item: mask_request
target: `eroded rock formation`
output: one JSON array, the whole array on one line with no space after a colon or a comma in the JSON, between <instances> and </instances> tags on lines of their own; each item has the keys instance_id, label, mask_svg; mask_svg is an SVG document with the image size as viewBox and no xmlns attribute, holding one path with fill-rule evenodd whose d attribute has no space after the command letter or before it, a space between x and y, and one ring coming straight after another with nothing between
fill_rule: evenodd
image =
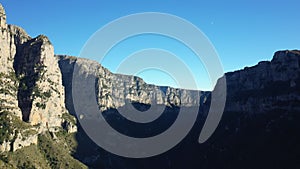
<instances>
[{"instance_id":1,"label":"eroded rock formation","mask_svg":"<svg viewBox=\"0 0 300 169\"><path fill-rule=\"evenodd\" d=\"M295 50L293 51L285 50L287 51L279 51L275 53L273 59L270 61L264 61L255 66L232 72L226 74L228 91L226 111L243 112L250 114L257 113L262 113L275 108L300 110L300 106L296 106L300 103L300 55L300 51Z\"/></svg>"},{"instance_id":2,"label":"eroded rock formation","mask_svg":"<svg viewBox=\"0 0 300 169\"><path fill-rule=\"evenodd\" d=\"M6 120L11 120L15 117L8 117L12 115L23 121L28 123L38 131L33 134L25 136L21 131L13 130L5 136L3 136L3 146L2 150L8 150L7 142L9 142L14 146L10 146L13 150L36 143L37 134L46 130L57 127L61 127L67 121L63 118L63 114L68 113L65 107L65 102L64 89L62 85L62 76L58 64L58 60L54 56L54 50L52 44L46 36L41 35L35 38L31 38L22 28L12 25L6 24L6 18L5 11L0 3L0 102L0 112L2 117L7 116ZM72 126L71 132L75 132L76 128ZM75 125L68 122L69 126ZM1 124L4 125L5 121Z\"/></svg>"},{"instance_id":3,"label":"eroded rock formation","mask_svg":"<svg viewBox=\"0 0 300 169\"><path fill-rule=\"evenodd\" d=\"M147 84L139 77L116 74L112 73L96 62L91 60L59 55L55 57L53 47L48 38L42 35L32 39L22 28L6 24L6 14L0 3L0 152L15 151L32 144L38 144L38 139L44 131L49 131L51 137L45 137L44 142L51 138L56 141L59 136L53 133L63 128L69 133L77 132L76 119L67 112L75 113L73 100L72 87L74 73L84 78L93 77L97 104L102 112L122 107L127 104L151 105L155 104L169 107L166 115L162 118L162 122L155 126L146 126L144 130L131 125L123 124L128 121L113 118L109 119L116 128L120 125L121 131L131 134L128 128L136 130L145 135L152 130L158 130L166 128L175 119L174 115L180 106L200 106L199 113L195 125L188 135L178 146L158 157L136 161L120 157L100 149L82 132L78 132L77 138L79 143L78 153L83 152L84 156L78 155L78 159L90 166L97 168L128 168L133 169L142 168L244 168L246 163L248 168L299 168L299 146L300 79L300 51L290 50L276 52L272 60L260 62L258 65L234 72L226 73L227 88L226 105L222 120L213 136L205 144L199 144L197 140L206 119L212 92L208 92L178 89ZM80 85L82 89L87 90L84 85ZM80 68L74 71L74 67Z\"/></svg>"},{"instance_id":4,"label":"eroded rock formation","mask_svg":"<svg viewBox=\"0 0 300 169\"><path fill-rule=\"evenodd\" d=\"M157 86L145 83L140 77L117 74L112 73L95 61L74 57L58 55L60 67L63 75L63 81L66 88L67 107L72 107L72 91L72 81L73 73L75 73L79 76L88 78L92 75L95 79L96 97L100 110L103 111L113 108L118 108L123 106L127 103L137 103L153 105L153 104L171 106L195 106L200 105L200 98L202 98L202 103L209 94L209 92L204 92L193 90L178 89L165 86ZM84 83L81 84L84 86L78 87L83 89L85 88ZM74 69L75 65L77 69Z\"/></svg>"}]
</instances>

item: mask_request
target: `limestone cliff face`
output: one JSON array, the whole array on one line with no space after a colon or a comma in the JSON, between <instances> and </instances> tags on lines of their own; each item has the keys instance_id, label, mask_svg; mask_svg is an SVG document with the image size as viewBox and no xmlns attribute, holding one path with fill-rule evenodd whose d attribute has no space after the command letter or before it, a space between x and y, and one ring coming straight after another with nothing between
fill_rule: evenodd
<instances>
[{"instance_id":1,"label":"limestone cliff face","mask_svg":"<svg viewBox=\"0 0 300 169\"><path fill-rule=\"evenodd\" d=\"M22 115L20 108L19 110L17 99L17 92L19 83L14 72L13 65L15 54L16 56L17 45L29 39L29 37L24 30L18 27L11 25L6 25L6 18L5 11L0 3L0 61L0 77L1 75L0 84L0 88L1 92L0 93L1 105L2 111L9 111L21 119Z\"/></svg>"},{"instance_id":2,"label":"limestone cliff face","mask_svg":"<svg viewBox=\"0 0 300 169\"><path fill-rule=\"evenodd\" d=\"M9 148L15 149L32 144L36 144L37 140L36 134L49 129L53 132L55 127L67 126L72 126L72 133L77 128L62 116L67 112L65 105L64 87L62 85L62 76L58 64L58 60L54 56L54 50L52 45L47 37L42 35L32 39L22 28L12 25L7 25L5 11L0 3L0 102L0 112L3 117L3 123L7 120L10 121L16 117L21 120L30 124L32 130L36 131L34 135L28 135L23 137L24 133L16 127L10 131L7 131L8 135L0 139L5 148L0 146L0 149L7 150L7 144L13 144ZM7 124L1 124L1 127L6 127ZM12 115L15 117L10 117Z\"/></svg>"},{"instance_id":3,"label":"limestone cliff face","mask_svg":"<svg viewBox=\"0 0 300 169\"><path fill-rule=\"evenodd\" d=\"M227 91L227 101L225 111L246 112L250 114L264 112L272 109L276 107L286 108L291 107L292 102L300 102L299 90L300 78L300 51L280 51L275 53L272 61L264 61L255 66L234 72L226 73ZM170 106L193 106L201 104L205 101L209 101L211 92L206 92L178 89L168 87L164 87L147 84L139 77L116 74L112 73L95 61L73 57L63 56L58 56L60 59L60 67L62 72L67 95L66 99L68 107L72 107L72 112L74 112L72 105L72 78L75 64L79 71L74 73L76 73L86 77L91 76L95 77L96 94L98 103L101 110L104 111L110 108L116 108L124 106L126 103L159 104Z\"/></svg>"},{"instance_id":4,"label":"limestone cliff face","mask_svg":"<svg viewBox=\"0 0 300 169\"><path fill-rule=\"evenodd\" d=\"M54 56L53 47L48 38L42 35L32 39L23 29L16 26L6 24L6 14L0 3L0 130L6 132L0 132L0 152L17 150L25 146L38 143L38 135L47 130L51 132L54 139L56 128L63 127L69 133L77 132L76 119L68 113L67 108L71 114L75 112L73 102L72 88L73 74L86 78L91 77L95 79L94 86L96 90L96 100L101 111L122 107L131 103L158 105L166 105L172 113L179 106L205 106L199 112L204 114L198 118L197 127L190 133L198 135L201 128L199 121L205 121L211 99L211 95L222 96L217 90L209 92L179 89L168 87L157 86L145 83L141 78L133 76L114 74L95 61L67 56ZM228 73L225 75L227 86L226 105L222 120L216 132L222 139L210 142L199 149L200 154L194 155L196 161L206 162L210 154L214 164L214 159L224 153L230 144L240 145L245 142L232 142L239 137L243 137L242 128L250 124L250 132L259 123L259 130L263 131L260 138L265 139L265 134L269 133L279 136L277 130L283 126L290 130L290 124L294 125L298 123L300 107L300 51L280 51L275 53L272 61L264 61L255 66L238 71ZM101 162L108 158L106 168L124 168L128 161L104 152L101 156L97 156ZM170 164L182 161L182 156L175 153L174 158L170 160L168 152L164 161ZM269 113L266 123L260 121L257 117L261 118ZM255 139L246 137L249 143L243 145L251 145ZM191 145L191 140L187 139L182 146ZM202 154L206 148L215 153ZM95 161L94 158L84 157L84 161ZM79 139L85 147L88 140ZM149 167L153 169L152 164L161 164L151 161ZM237 156L246 154L238 151ZM192 149L200 145L197 142ZM291 148L297 147L291 142ZM225 157L232 157L225 154L220 161ZM78 67L78 71L74 71L74 67ZM222 81L218 81L216 89ZM274 141L273 135L269 141ZM183 146L184 151L189 149ZM244 159L252 159L252 156ZM86 88L82 85L82 89ZM256 114L258 116L250 116ZM235 159L243 159L238 157Z\"/></svg>"},{"instance_id":5,"label":"limestone cliff face","mask_svg":"<svg viewBox=\"0 0 300 169\"><path fill-rule=\"evenodd\" d=\"M145 83L141 78L134 76L125 75L117 74L112 73L108 70L95 61L84 59L66 56L58 56L60 59L59 63L63 76L64 85L66 89L66 94L67 106L72 112L74 111L71 100L72 98L72 80L73 72L80 76L88 78L89 76L93 76L95 79L96 95L100 110L104 111L111 108L118 108L123 106L127 103L155 104L159 105L174 106L195 106L200 105L200 98L204 99L209 96L209 92L204 92L192 90L188 90L157 86ZM78 72L74 72L74 65L78 67ZM83 85L82 88L86 88Z\"/></svg>"},{"instance_id":6,"label":"limestone cliff face","mask_svg":"<svg viewBox=\"0 0 300 169\"><path fill-rule=\"evenodd\" d=\"M226 74L227 84L227 92L228 90L227 98L226 111L253 113L260 113L277 108L284 109L293 109L300 112L299 102L300 103L300 55L300 51L290 51L280 51L276 52L272 60L260 62L258 65L238 71L229 73Z\"/></svg>"},{"instance_id":7,"label":"limestone cliff face","mask_svg":"<svg viewBox=\"0 0 300 169\"><path fill-rule=\"evenodd\" d=\"M154 164L153 161L147 161L150 168L155 168L170 164L181 164L182 159L181 152L189 150L195 156L189 156L188 160L193 159L202 163L209 159L215 164L216 156L224 154L218 161L223 163L225 157L237 159L241 156L245 159L252 159L258 156L264 160L266 155L270 156L275 159L278 154L271 152L278 147L285 146L295 148L296 140L300 140L292 131L296 131L300 128L298 124L299 119L300 105L300 51L286 51L277 51L271 61L264 61L254 66L237 71L225 74L227 87L226 104L222 119L216 131L210 140L204 145L199 144L194 137L186 142L182 144L182 151L166 153L164 162L159 161ZM63 76L63 82L66 91L67 107L70 111L74 113L72 93L72 80L73 73L87 79L91 76L95 78L96 98L100 109L104 111L111 108L117 108L133 102L148 104L161 104L170 106L173 111L172 106L194 106L198 104L207 106L211 101L211 94L216 93L221 95L221 93L216 92L223 80L219 80L213 92L205 92L177 89L146 84L143 80L137 77L124 75L114 74L94 61L67 56L57 56L59 59L59 63ZM128 161L117 157L108 153L104 153L107 158L106 160L101 159L107 168L122 168ZM195 129L190 132L194 134L198 137L202 127L201 122L206 120L207 107L198 111L205 116L198 116ZM252 150L258 150L267 151L264 155L257 155L257 151L251 154ZM121 126L123 122L110 120ZM240 145L245 145L249 150L241 149ZM130 168L139 168L134 162ZM74 72L75 65L79 70ZM293 155L287 154L288 157L296 157ZM183 166L178 168L182 168L186 167L186 162ZM200 98L200 102L196 102L197 98ZM216 165L218 169L223 166ZM92 154L89 159L93 159ZM89 163L92 167L93 162ZM295 140L291 142L286 140ZM80 86L84 89L84 85ZM283 154L280 158L284 158Z\"/></svg>"},{"instance_id":8,"label":"limestone cliff face","mask_svg":"<svg viewBox=\"0 0 300 169\"><path fill-rule=\"evenodd\" d=\"M59 67L58 66L57 60L54 56L54 49L47 37L43 36L42 35L32 39L24 30L16 26L8 25L6 23L5 11L1 5L1 32L0 30L1 42L0 50L1 72L4 74L15 74L16 78L12 80L18 90L9 90L14 92L12 97L4 99L11 101L12 105L11 107L14 107L17 116L22 117L23 121L30 122L32 125L39 124L50 127L60 126L62 122L61 117L66 111L64 103L64 90L62 84L62 79ZM22 113L19 112L20 108Z\"/></svg>"},{"instance_id":9,"label":"limestone cliff face","mask_svg":"<svg viewBox=\"0 0 300 169\"><path fill-rule=\"evenodd\" d=\"M42 35L35 38L31 39L18 46L15 58L14 66L17 76L20 78L20 82L18 94L19 107L21 108L23 115L23 120L29 122L34 125L37 124L47 125L49 127L56 126L60 126L62 122L61 115L66 112L64 101L64 90L62 84L62 79L57 60L54 56L54 49L47 37Z\"/></svg>"},{"instance_id":10,"label":"limestone cliff face","mask_svg":"<svg viewBox=\"0 0 300 169\"><path fill-rule=\"evenodd\" d=\"M0 27L2 27L6 26L6 16L5 11L2 5L0 3Z\"/></svg>"}]
</instances>

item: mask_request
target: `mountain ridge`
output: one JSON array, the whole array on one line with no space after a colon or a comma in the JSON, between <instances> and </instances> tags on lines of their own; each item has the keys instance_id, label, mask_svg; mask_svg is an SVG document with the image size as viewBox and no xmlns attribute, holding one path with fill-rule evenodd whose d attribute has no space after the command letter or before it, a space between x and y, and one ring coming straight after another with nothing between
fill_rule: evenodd
<instances>
[{"instance_id":1,"label":"mountain ridge","mask_svg":"<svg viewBox=\"0 0 300 169\"><path fill-rule=\"evenodd\" d=\"M0 3L0 131L0 168L127 168L131 169L150 168L166 168L170 169L195 168L294 168L300 168L300 163L296 160L300 155L299 136L297 131L300 127L299 123L300 101L300 50L286 50L276 52L271 61L263 61L254 66L227 73L219 81L213 91L194 91L146 84L140 77L117 74L111 72L95 61L68 56L55 55L53 47L49 39L43 35L32 38L20 27L6 24L6 17L4 9ZM181 106L186 107L200 106L195 125L186 138L172 150L153 158L136 160L119 157L98 147L85 133L75 117L75 112L72 93L74 66L78 68L76 74L82 75L83 79L91 76L96 79L95 84L96 101L101 111L117 130L129 135L141 134L141 137L159 133L176 119L176 114ZM212 100L212 95L220 86L225 76L227 89L226 102L223 117L216 131L208 141L202 144L198 144L198 138L207 116ZM136 127L120 116L116 110L125 107L132 104L139 109L147 109L147 105L155 104L167 107L163 117L154 123L154 127L140 125Z\"/></svg>"}]
</instances>

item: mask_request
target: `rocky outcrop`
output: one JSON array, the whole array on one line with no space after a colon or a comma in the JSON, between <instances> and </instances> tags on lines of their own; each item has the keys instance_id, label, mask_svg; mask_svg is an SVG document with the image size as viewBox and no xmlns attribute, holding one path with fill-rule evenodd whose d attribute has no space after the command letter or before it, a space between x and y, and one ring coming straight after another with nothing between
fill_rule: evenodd
<instances>
[{"instance_id":1,"label":"rocky outcrop","mask_svg":"<svg viewBox=\"0 0 300 169\"><path fill-rule=\"evenodd\" d=\"M6 16L5 11L2 5L0 3L0 27L4 27L6 24Z\"/></svg>"},{"instance_id":2,"label":"rocky outcrop","mask_svg":"<svg viewBox=\"0 0 300 169\"><path fill-rule=\"evenodd\" d=\"M15 140L14 141L12 145L12 151L15 151L24 147L29 146L32 144L37 144L38 142L38 136L37 134L33 135L25 136L27 137L22 136L22 134L18 133Z\"/></svg>"},{"instance_id":3,"label":"rocky outcrop","mask_svg":"<svg viewBox=\"0 0 300 169\"><path fill-rule=\"evenodd\" d=\"M76 57L61 55L57 55L56 58L58 58L59 62L58 61L60 69L60 70L62 74L62 83L65 88L65 103L66 107L69 111L71 113L74 115L75 111L73 106L72 87L72 82L74 65L77 59Z\"/></svg>"},{"instance_id":4,"label":"rocky outcrop","mask_svg":"<svg viewBox=\"0 0 300 169\"><path fill-rule=\"evenodd\" d=\"M16 53L17 44L26 41L29 37L25 32L25 31L18 27L11 25L6 25L6 18L5 11L0 3L0 42L1 40L0 47L0 87L1 111L9 111L20 118L22 117L22 113L18 106L17 97L17 92L19 83L15 74L13 67L14 57Z\"/></svg>"},{"instance_id":5,"label":"rocky outcrop","mask_svg":"<svg viewBox=\"0 0 300 169\"><path fill-rule=\"evenodd\" d=\"M28 146L32 144L37 144L37 139L38 135L42 130L41 126L39 127L33 126L27 123L22 122L21 120L10 112L6 111L2 112L1 111L0 118L0 152L10 151L14 151L21 148Z\"/></svg>"},{"instance_id":6,"label":"rocky outcrop","mask_svg":"<svg viewBox=\"0 0 300 169\"><path fill-rule=\"evenodd\" d=\"M32 124L41 124L49 127L56 126L60 126L62 121L61 118L62 114L66 112L64 101L64 90L62 84L62 79L56 58L54 56L54 49L47 37L43 36L38 36L37 38L31 39L19 46L15 57L14 68L17 75L20 79L20 82L18 94L19 107L21 108L23 115L23 120L31 123Z\"/></svg>"},{"instance_id":7,"label":"rocky outcrop","mask_svg":"<svg viewBox=\"0 0 300 169\"><path fill-rule=\"evenodd\" d=\"M243 69L243 70L232 72L226 74L227 84L227 92L228 90L227 98L226 111L243 112L250 114L257 113L261 113L275 108L288 109L292 109L300 111L299 103L300 103L300 55L300 51L291 51L287 50L285 51L279 51L275 53L273 59L270 61L264 61L255 66Z\"/></svg>"},{"instance_id":8,"label":"rocky outcrop","mask_svg":"<svg viewBox=\"0 0 300 169\"><path fill-rule=\"evenodd\" d=\"M33 144L38 144L38 141L49 143L49 139L55 140L55 144L62 143L59 148L67 148L68 152L76 154L81 161L89 164L94 163L94 168L112 168L196 168L245 168L245 164L249 164L249 168L299 168L299 163L296 159L299 155L299 137L298 132L300 128L299 122L300 100L300 51L277 51L271 61L264 61L255 66L228 73L221 79L227 79L227 100L223 117L214 135L204 144L198 144L199 134L207 117L207 113L210 103L214 101L211 96L223 97L225 93L219 93L217 89L221 86L223 80L219 80L214 91L208 92L179 89L148 84L138 77L112 73L95 61L73 57L59 55L55 57L53 47L48 38L42 35L32 39L23 29L16 26L6 24L6 16L4 10L0 3L0 152L14 151ZM180 106L190 107L200 106L199 113L195 125L184 140L173 149L157 157L137 161L116 156L98 148L88 137L77 124L76 118L68 113L65 107L72 113L76 112L74 108L72 88L74 80L73 75L80 76L83 83L74 81L82 90L87 90L84 82L91 77L95 79L94 83L96 99L100 110L105 113L111 113L112 117L107 115L108 122L119 131L130 135L131 129L137 134L142 133L142 137L162 132L169 127ZM142 124L127 125L126 119L114 115L115 109L132 103L140 105L143 109L153 105L167 105L167 110L153 127ZM76 132L81 130L77 134L78 148L75 153L66 144L71 140L58 138L63 134ZM55 165L57 169L60 165L54 157L60 153L51 154L50 159ZM57 149L52 142L43 146ZM40 137L49 130L49 137ZM63 129L67 132L55 133ZM55 151L67 155L61 151ZM66 168L70 164L66 162ZM257 153L258 149L262 153Z\"/></svg>"},{"instance_id":9,"label":"rocky outcrop","mask_svg":"<svg viewBox=\"0 0 300 169\"><path fill-rule=\"evenodd\" d=\"M2 128L8 125L19 130L10 130L2 134L0 149L4 151L9 150L14 150L37 143L37 135L24 135L25 129L22 129L23 125L14 126L14 123L21 124L18 120L11 121L15 117L31 125L39 133L58 127L62 127L66 120L62 116L68 113L65 107L65 103L64 88L62 84L62 76L58 64L58 59L54 55L54 50L52 44L46 36L42 35L32 39L22 28L12 25L7 25L5 11L0 3L0 112L0 116L10 116L3 121L8 120L8 124L1 121ZM76 132L75 124L70 123L67 131ZM7 144L11 144L9 149ZM8 134L12 134L11 138Z\"/></svg>"},{"instance_id":10,"label":"rocky outcrop","mask_svg":"<svg viewBox=\"0 0 300 169\"><path fill-rule=\"evenodd\" d=\"M234 72L226 73L227 91L225 112L244 112L249 114L266 112L275 108L282 108L286 109L292 107L300 111L300 108L292 105L300 102L299 91L300 61L300 51L282 51L276 52L272 60L260 62L258 65ZM74 57L64 56L56 56L60 58L59 62L67 95L66 97L68 109L74 113L72 93L72 81L73 73L86 78L92 76L96 78L95 84L96 88L97 100L100 110L104 111L113 108L118 108L123 106L127 103L156 104L171 106L188 106L202 105L205 101L210 102L210 92L206 92L178 89L168 87L164 87L147 84L139 77L118 74L114 74L94 61ZM74 72L75 65L76 67L77 72ZM85 86L80 87L84 88Z\"/></svg>"},{"instance_id":11,"label":"rocky outcrop","mask_svg":"<svg viewBox=\"0 0 300 169\"><path fill-rule=\"evenodd\" d=\"M242 70L228 73L225 75L227 86L226 105L222 119L217 129L210 139L205 144L199 144L197 140L207 116L206 115L207 110L200 109L201 115L197 117L195 125L185 140L174 149L160 156L156 159L145 159L141 164L147 168L155 168L159 167L168 168L243 168L246 163L252 168L256 168L261 165L265 168L284 168L287 164L292 167L287 168L295 168L295 163L300 164L295 160L299 153L299 146L297 146L300 136L296 133L300 128L299 122L300 102L300 51L295 51L286 50L276 52L271 61L264 61L252 67L248 67ZM65 56L60 56L59 64L63 75L63 79L68 99L72 98L72 79L75 65L80 70L76 73L87 79L90 77L96 77L95 83L98 102L100 108L104 111L110 108L116 108L133 102L147 104L160 104L169 105L172 113L167 117L170 118L175 111L171 106L182 105L188 106L195 105L192 101L190 105L185 103L197 98L189 93L194 91L187 91L166 87L162 87L146 84L139 77L120 75L111 73L96 62L84 59ZM112 154L100 151L101 156L98 162L103 163L104 168L122 168L126 167L132 169L141 168L136 162L121 158ZM129 130L124 132L123 128L134 131L137 126L121 125L127 121L118 120L115 115L109 122L117 130L126 134L131 134ZM211 92L199 92L200 104L211 102L210 98ZM152 131L148 125L147 130L139 130L143 134ZM187 153L186 157L180 156L183 152ZM161 125L156 125L155 130L163 126ZM216 88L220 85L221 81L218 81ZM275 161L279 161L278 164L273 165ZM86 162L92 166L93 162ZM171 96L172 90L175 96ZM69 106L72 107L71 100ZM263 153L257 153L258 150Z\"/></svg>"},{"instance_id":12,"label":"rocky outcrop","mask_svg":"<svg viewBox=\"0 0 300 169\"><path fill-rule=\"evenodd\" d=\"M17 89L11 90L13 96L10 98L3 98L8 102L12 103L11 107L15 107L17 116L22 117L23 121L29 122L33 125L40 124L49 127L60 126L62 122L61 115L66 112L64 101L64 90L62 84L62 79L57 60L54 56L54 49L48 38L42 35L32 39L24 30L16 26L10 25L6 25L6 16L3 8L1 5L1 47L0 45L1 72L15 77L14 79L10 79ZM10 81L6 78L1 78L2 81ZM20 108L22 113L19 112Z\"/></svg>"},{"instance_id":13,"label":"rocky outcrop","mask_svg":"<svg viewBox=\"0 0 300 169\"><path fill-rule=\"evenodd\" d=\"M0 145L0 152L6 152L11 150L11 142L7 141L5 141L1 144Z\"/></svg>"},{"instance_id":14,"label":"rocky outcrop","mask_svg":"<svg viewBox=\"0 0 300 169\"><path fill-rule=\"evenodd\" d=\"M58 55L57 57L60 58L59 64L63 75L63 80L66 92L67 108L73 112L74 112L72 99L72 80L76 81L76 79L72 79L74 72L77 76L88 78L91 76L95 77L96 95L98 104L101 111L104 111L113 108L118 108L126 105L126 103L136 103L154 105L152 104L171 106L200 106L200 97L203 100L209 96L209 92L204 92L193 90L187 90L161 86L157 86L145 83L140 77L117 74L112 73L95 61L67 56ZM78 88L84 89L86 84L82 83L83 86Z\"/></svg>"},{"instance_id":15,"label":"rocky outcrop","mask_svg":"<svg viewBox=\"0 0 300 169\"><path fill-rule=\"evenodd\" d=\"M76 123L72 123L68 121L67 121L64 123L67 133L76 133L77 131L77 127Z\"/></svg>"}]
</instances>

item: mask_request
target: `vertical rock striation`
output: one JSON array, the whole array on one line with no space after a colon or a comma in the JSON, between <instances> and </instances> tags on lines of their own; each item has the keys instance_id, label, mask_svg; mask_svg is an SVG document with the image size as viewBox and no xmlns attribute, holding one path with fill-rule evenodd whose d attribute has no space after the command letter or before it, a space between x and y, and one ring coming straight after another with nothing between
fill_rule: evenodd
<instances>
[{"instance_id":1,"label":"vertical rock striation","mask_svg":"<svg viewBox=\"0 0 300 169\"><path fill-rule=\"evenodd\" d=\"M1 111L8 111L20 118L22 117L22 113L18 106L17 95L18 88L19 82L15 74L13 67L14 58L17 50L17 45L29 39L29 36L25 32L25 31L18 27L11 25L6 25L6 17L4 9L0 3L0 43L0 87Z\"/></svg>"},{"instance_id":2,"label":"vertical rock striation","mask_svg":"<svg viewBox=\"0 0 300 169\"><path fill-rule=\"evenodd\" d=\"M5 130L0 137L0 149L4 151L14 150L37 143L37 134L46 130L54 131L56 127L64 126L71 132L76 132L76 126L70 121L74 122L73 118L64 118L67 112L65 105L64 87L62 85L62 76L58 64L58 60L54 55L54 50L52 44L46 36L41 35L35 38L31 38L22 28L12 25L7 25L5 11L0 3L0 111L1 123L0 127ZM33 130L32 135L24 134L28 129ZM12 146L7 147L8 144Z\"/></svg>"},{"instance_id":3,"label":"vertical rock striation","mask_svg":"<svg viewBox=\"0 0 300 169\"><path fill-rule=\"evenodd\" d=\"M52 44L46 36L41 35L35 38L31 38L22 28L12 25L7 25L5 12L1 4L0 6L0 20L1 24L0 31L0 62L1 84L6 84L0 86L1 91L0 93L1 105L2 103L1 110L7 109L24 121L33 125L40 124L45 127L52 127L59 126L63 123L62 114L67 112L64 100L64 89L62 85L62 78L60 70L58 66L58 60L54 56L54 50Z\"/></svg>"},{"instance_id":4,"label":"vertical rock striation","mask_svg":"<svg viewBox=\"0 0 300 169\"><path fill-rule=\"evenodd\" d=\"M0 5L0 27L5 27L6 25L6 16L5 11L1 3Z\"/></svg>"},{"instance_id":5,"label":"vertical rock striation","mask_svg":"<svg viewBox=\"0 0 300 169\"><path fill-rule=\"evenodd\" d=\"M300 103L300 55L300 51L287 50L285 51L279 51L275 53L273 59L270 61L264 61L255 66L238 71L226 73L227 87L228 92L227 97L226 111L240 112L244 112L249 114L266 112L267 111L278 108L283 109L294 109L300 111L299 103Z\"/></svg>"},{"instance_id":6,"label":"vertical rock striation","mask_svg":"<svg viewBox=\"0 0 300 169\"><path fill-rule=\"evenodd\" d=\"M63 76L63 80L66 92L67 107L72 113L74 110L72 100L72 80L73 73L81 77L85 77L87 78L92 76L95 78L96 98L100 110L103 111L113 108L119 108L126 105L126 103L136 103L152 105L181 106L200 106L200 97L203 100L209 96L210 92L206 92L193 90L178 89L165 86L157 86L145 83L140 77L117 74L112 73L95 61L91 60L59 55L60 60L59 63ZM74 66L78 67L75 71ZM80 88L85 88L85 86L81 86Z\"/></svg>"},{"instance_id":7,"label":"vertical rock striation","mask_svg":"<svg viewBox=\"0 0 300 169\"><path fill-rule=\"evenodd\" d=\"M54 50L49 40L46 36L41 35L23 43L17 47L17 51L15 57L14 68L16 73L20 80L18 95L19 107L21 108L23 116L23 120L29 122L34 125L37 124L47 125L48 127L55 126L59 126L62 122L61 117L66 111L64 104L64 90L62 84L62 79L57 60L54 56Z\"/></svg>"}]
</instances>

